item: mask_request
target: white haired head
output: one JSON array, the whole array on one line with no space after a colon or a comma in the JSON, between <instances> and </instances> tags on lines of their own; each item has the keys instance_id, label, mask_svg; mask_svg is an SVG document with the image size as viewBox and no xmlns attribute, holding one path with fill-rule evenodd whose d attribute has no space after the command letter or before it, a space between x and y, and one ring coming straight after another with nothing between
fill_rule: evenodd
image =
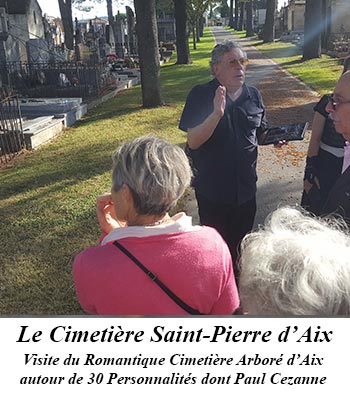
<instances>
[{"instance_id":1,"label":"white haired head","mask_svg":"<svg viewBox=\"0 0 350 400\"><path fill-rule=\"evenodd\" d=\"M344 229L345 225L338 221L319 219L306 214L297 209L288 207L282 207L270 214L266 220L265 225L257 231L247 235L242 241L239 265L241 270L240 281L240 290L241 304L244 310L250 314L257 315L273 315L277 316L308 315L327 316L332 315L350 315L350 237Z\"/></svg>"}]
</instances>

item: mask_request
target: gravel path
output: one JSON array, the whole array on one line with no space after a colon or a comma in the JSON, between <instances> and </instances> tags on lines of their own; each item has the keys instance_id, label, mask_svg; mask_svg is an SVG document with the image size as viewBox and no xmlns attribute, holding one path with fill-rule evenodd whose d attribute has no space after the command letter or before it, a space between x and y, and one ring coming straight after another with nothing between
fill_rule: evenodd
<instances>
[{"instance_id":1,"label":"gravel path","mask_svg":"<svg viewBox=\"0 0 350 400\"><path fill-rule=\"evenodd\" d=\"M220 27L212 27L212 33L217 43L228 39L237 41L248 54L250 62L248 67L246 80L247 84L256 86L261 92L267 111L267 116L270 126L298 123L309 121L310 127L313 116L313 107L320 97L318 93L313 91L300 81L282 69L270 59L267 58L252 45L252 40L245 38L241 39ZM258 182L257 203L258 209L254 225L262 224L268 213L274 210L280 205L292 205L299 204L301 198L303 173L307 148L310 136L310 129L302 142L292 142L280 149L276 149L272 146L260 146L258 162ZM192 192L188 197L187 212L193 216L194 222L198 224L197 205Z\"/></svg>"}]
</instances>

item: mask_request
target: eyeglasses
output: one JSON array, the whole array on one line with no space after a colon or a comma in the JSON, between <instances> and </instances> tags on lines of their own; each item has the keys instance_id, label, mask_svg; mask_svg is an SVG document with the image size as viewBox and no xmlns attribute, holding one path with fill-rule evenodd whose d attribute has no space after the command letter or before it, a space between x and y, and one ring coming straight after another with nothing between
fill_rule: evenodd
<instances>
[{"instance_id":1,"label":"eyeglasses","mask_svg":"<svg viewBox=\"0 0 350 400\"><path fill-rule=\"evenodd\" d=\"M240 65L242 66L246 66L249 62L249 60L244 58L239 58L241 59L233 59L228 61L228 65L232 67L236 67Z\"/></svg>"},{"instance_id":2,"label":"eyeglasses","mask_svg":"<svg viewBox=\"0 0 350 400\"><path fill-rule=\"evenodd\" d=\"M327 95L327 99L328 101L331 105L333 110L335 111L340 105L350 103L350 101L342 101L335 99L334 94L330 94L332 95Z\"/></svg>"}]
</instances>

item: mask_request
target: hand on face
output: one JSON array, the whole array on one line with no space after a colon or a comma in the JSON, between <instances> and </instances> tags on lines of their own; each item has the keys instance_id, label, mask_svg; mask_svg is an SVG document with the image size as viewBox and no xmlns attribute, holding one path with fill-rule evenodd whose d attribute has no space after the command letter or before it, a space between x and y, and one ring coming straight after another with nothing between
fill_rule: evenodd
<instances>
[{"instance_id":1,"label":"hand on face","mask_svg":"<svg viewBox=\"0 0 350 400\"><path fill-rule=\"evenodd\" d=\"M105 193L105 194L98 196L96 200L96 210L98 221L102 231L107 234L115 228L119 228L126 225L117 219L111 193Z\"/></svg>"}]
</instances>

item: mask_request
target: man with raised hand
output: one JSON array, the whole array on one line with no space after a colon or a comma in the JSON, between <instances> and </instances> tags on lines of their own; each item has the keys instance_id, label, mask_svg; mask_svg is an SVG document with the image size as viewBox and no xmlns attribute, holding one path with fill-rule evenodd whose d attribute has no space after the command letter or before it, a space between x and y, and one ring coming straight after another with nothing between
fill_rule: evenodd
<instances>
[{"instance_id":1,"label":"man with raised hand","mask_svg":"<svg viewBox=\"0 0 350 400\"><path fill-rule=\"evenodd\" d=\"M245 70L247 62L247 55L237 43L226 41L215 46L212 52L210 64L213 79L208 83L195 86L189 93L180 121L179 128L187 133L187 146L195 176L193 184L198 205L201 224L216 228L228 244L233 260L236 260L236 248L242 238L252 229L256 212L256 168L259 136L266 130L265 108L259 91L254 87L245 85Z\"/></svg>"}]
</instances>

